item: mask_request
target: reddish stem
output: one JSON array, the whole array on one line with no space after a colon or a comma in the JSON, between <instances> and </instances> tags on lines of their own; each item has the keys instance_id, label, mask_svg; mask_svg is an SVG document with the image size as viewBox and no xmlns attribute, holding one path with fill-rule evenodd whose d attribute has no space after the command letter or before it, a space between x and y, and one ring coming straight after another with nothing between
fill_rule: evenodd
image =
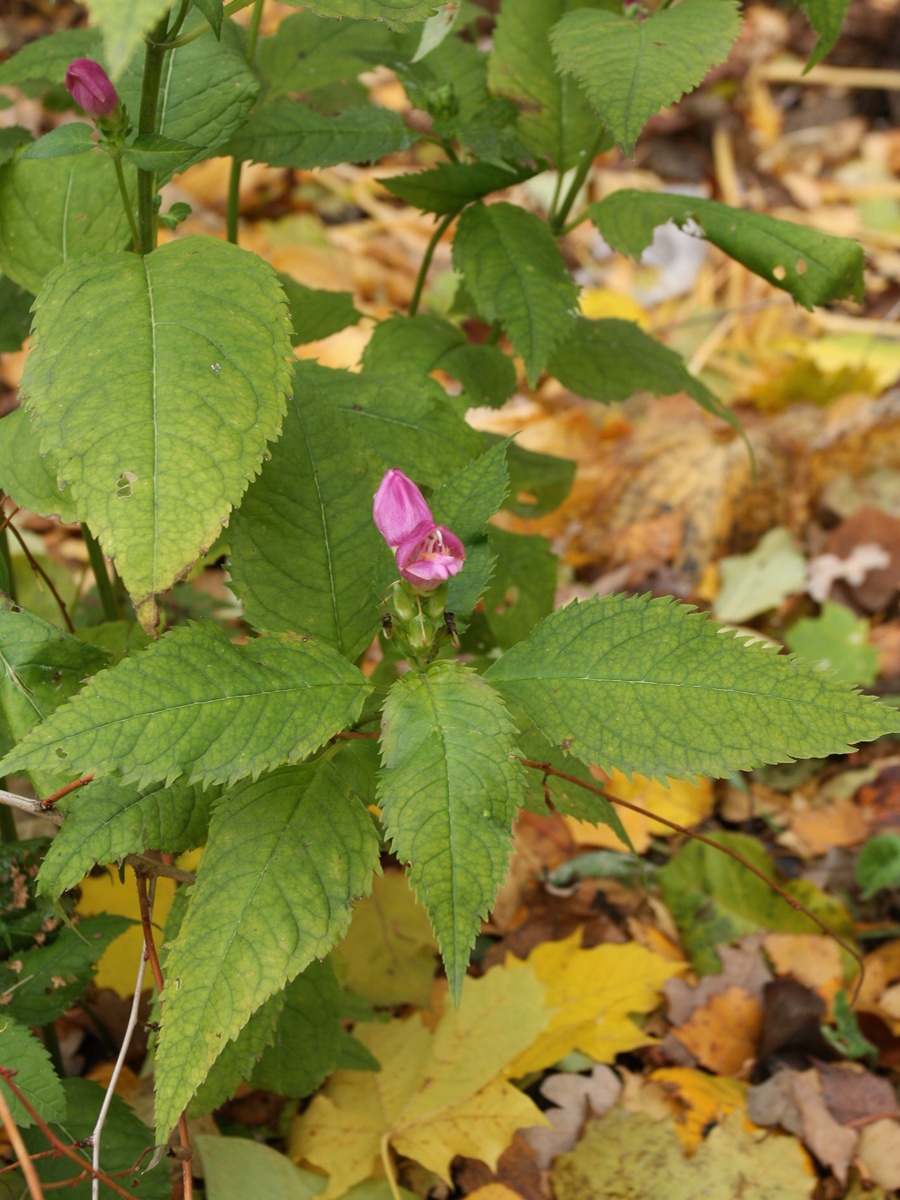
<instances>
[{"instance_id":1,"label":"reddish stem","mask_svg":"<svg viewBox=\"0 0 900 1200\"><path fill-rule=\"evenodd\" d=\"M38 1175L4 1095L0 1089L0 1119L21 1168L28 1187L29 1194L33 1200L43 1200L44 1195Z\"/></svg>"},{"instance_id":2,"label":"reddish stem","mask_svg":"<svg viewBox=\"0 0 900 1200\"><path fill-rule=\"evenodd\" d=\"M90 783L95 777L94 773L91 773L66 785L39 802L42 809L48 809L59 800Z\"/></svg>"}]
</instances>

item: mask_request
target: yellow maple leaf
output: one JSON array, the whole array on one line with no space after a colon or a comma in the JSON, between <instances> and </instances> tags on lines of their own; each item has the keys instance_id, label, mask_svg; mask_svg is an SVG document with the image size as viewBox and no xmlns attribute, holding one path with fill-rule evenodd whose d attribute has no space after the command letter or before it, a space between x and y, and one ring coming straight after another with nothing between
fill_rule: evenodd
<instances>
[{"instance_id":1,"label":"yellow maple leaf","mask_svg":"<svg viewBox=\"0 0 900 1200\"><path fill-rule=\"evenodd\" d=\"M511 1061L538 1038L548 1021L544 986L530 970L511 973L498 967L480 979L465 979L459 1009L446 1006L433 1032L419 1014L387 1023L357 1027L354 1032L381 1064L380 1073L338 1071L292 1127L288 1146L294 1161L306 1161L328 1172L330 1178L321 1200L332 1200L380 1170L391 1173L390 1148L418 1161L448 1181L451 1160L460 1153L486 1162L492 1167L519 1127L547 1123L533 1101L504 1080Z\"/></svg>"},{"instance_id":2,"label":"yellow maple leaf","mask_svg":"<svg viewBox=\"0 0 900 1200\"><path fill-rule=\"evenodd\" d=\"M609 774L607 786L611 794L632 802L647 810L647 815L620 808L616 809L637 854L648 850L653 836L671 837L675 833L671 828L652 818L654 814L686 827L693 827L711 814L714 801L712 783L709 779L701 779L694 783L683 780L669 780L665 783L634 774L630 780L622 773L614 770ZM608 826L596 825L568 817L564 819L570 835L576 843L620 850L628 849Z\"/></svg>"},{"instance_id":3,"label":"yellow maple leaf","mask_svg":"<svg viewBox=\"0 0 900 1200\"><path fill-rule=\"evenodd\" d=\"M684 1149L690 1154L699 1147L710 1125L716 1123L732 1112L745 1110L747 1084L736 1080L714 1076L694 1068L673 1067L657 1069L648 1077L674 1096L677 1106L675 1115L676 1129Z\"/></svg>"},{"instance_id":4,"label":"yellow maple leaf","mask_svg":"<svg viewBox=\"0 0 900 1200\"><path fill-rule=\"evenodd\" d=\"M630 1014L646 1013L658 1006L662 984L683 969L683 964L671 962L637 944L606 944L585 950L580 948L581 932L577 932L565 940L540 944L523 963L508 957L506 967L512 971L528 969L547 985L547 1007L556 1010L544 1032L508 1066L508 1074L519 1077L552 1065L576 1048L599 1062L612 1062L618 1054L656 1041L632 1020Z\"/></svg>"}]
</instances>

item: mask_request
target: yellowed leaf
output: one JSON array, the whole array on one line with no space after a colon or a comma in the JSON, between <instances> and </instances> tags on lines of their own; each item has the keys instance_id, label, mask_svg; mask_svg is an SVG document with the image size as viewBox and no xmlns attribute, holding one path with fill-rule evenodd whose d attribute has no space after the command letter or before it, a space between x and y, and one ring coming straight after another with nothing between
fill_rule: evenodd
<instances>
[{"instance_id":1,"label":"yellowed leaf","mask_svg":"<svg viewBox=\"0 0 900 1200\"><path fill-rule=\"evenodd\" d=\"M791 819L791 829L802 841L810 854L815 855L824 854L833 847L848 847L857 845L867 838L869 830L864 811L849 797L843 797L832 803L821 807L811 808L795 813Z\"/></svg>"},{"instance_id":2,"label":"yellowed leaf","mask_svg":"<svg viewBox=\"0 0 900 1200\"><path fill-rule=\"evenodd\" d=\"M700 1145L710 1125L719 1123L727 1114L745 1109L747 1085L736 1080L715 1076L692 1068L674 1067L655 1070L650 1076L651 1081L659 1084L675 1098L677 1107L675 1112L676 1130L685 1150L690 1154Z\"/></svg>"},{"instance_id":3,"label":"yellowed leaf","mask_svg":"<svg viewBox=\"0 0 900 1200\"><path fill-rule=\"evenodd\" d=\"M843 974L840 948L832 938L816 934L769 934L764 938L763 945L777 975L793 977L821 995L829 1007L835 995L842 985Z\"/></svg>"},{"instance_id":4,"label":"yellowed leaf","mask_svg":"<svg viewBox=\"0 0 900 1200\"><path fill-rule=\"evenodd\" d=\"M710 815L713 805L712 785L710 780L704 779L695 784L682 780L669 780L667 785L636 774L630 780L620 772L612 771L607 785L611 793L647 809L648 813L663 817L687 827L694 826ZM619 807L618 813L637 853L642 853L648 849L652 836L673 836L673 830L648 816ZM566 817L566 825L575 843L621 850L628 849L607 826L597 826Z\"/></svg>"},{"instance_id":5,"label":"yellowed leaf","mask_svg":"<svg viewBox=\"0 0 900 1200\"><path fill-rule=\"evenodd\" d=\"M555 1011L545 1031L509 1065L508 1073L517 1077L552 1065L576 1048L599 1062L612 1062L617 1054L651 1043L656 1039L644 1032L628 1014L651 1012L659 1003L662 983L683 969L682 964L670 962L636 944L606 944L586 950L580 948L581 935L578 931L569 938L540 945L530 954L525 964L508 957L507 969L523 974L529 968L547 987L547 1007Z\"/></svg>"},{"instance_id":6,"label":"yellowed leaf","mask_svg":"<svg viewBox=\"0 0 900 1200\"><path fill-rule=\"evenodd\" d=\"M701 1064L720 1075L735 1076L742 1072L754 1060L762 1022L762 1010L760 1002L741 987L731 986L723 992L713 995L706 1004L695 1009L687 1021L679 1028L673 1031L674 1036L689 1050Z\"/></svg>"},{"instance_id":7,"label":"yellowed leaf","mask_svg":"<svg viewBox=\"0 0 900 1200\"><path fill-rule=\"evenodd\" d=\"M467 1200L520 1200L519 1194L513 1191L503 1183L489 1183L468 1194Z\"/></svg>"},{"instance_id":8,"label":"yellowed leaf","mask_svg":"<svg viewBox=\"0 0 900 1200\"><path fill-rule=\"evenodd\" d=\"M594 320L604 318L616 318L633 321L645 329L648 323L648 314L631 296L626 293L604 288L585 288L581 293L579 300L580 311L584 316Z\"/></svg>"},{"instance_id":9,"label":"yellowed leaf","mask_svg":"<svg viewBox=\"0 0 900 1200\"><path fill-rule=\"evenodd\" d=\"M322 1200L343 1196L351 1187L377 1174L381 1136L381 1123L378 1119L377 1099L372 1081L365 1073L357 1073L360 1077L356 1109L338 1107L327 1095L316 1095L302 1117L294 1119L287 1148L292 1159L299 1164L306 1162L330 1172L328 1184L322 1195Z\"/></svg>"}]
</instances>

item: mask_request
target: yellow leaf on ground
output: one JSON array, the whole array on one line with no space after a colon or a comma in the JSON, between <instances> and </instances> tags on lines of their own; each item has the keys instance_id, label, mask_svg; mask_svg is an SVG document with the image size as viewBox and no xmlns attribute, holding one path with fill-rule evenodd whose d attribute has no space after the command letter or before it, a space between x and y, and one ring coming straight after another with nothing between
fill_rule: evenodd
<instances>
[{"instance_id":1,"label":"yellow leaf on ground","mask_svg":"<svg viewBox=\"0 0 900 1200\"><path fill-rule=\"evenodd\" d=\"M824 935L812 934L768 934L762 943L777 975L792 977L818 993L830 1007L835 995L842 985L843 977L841 949L833 939Z\"/></svg>"},{"instance_id":2,"label":"yellow leaf on ground","mask_svg":"<svg viewBox=\"0 0 900 1200\"><path fill-rule=\"evenodd\" d=\"M822 855L833 847L848 847L857 845L865 840L870 830L864 811L849 797L843 797L830 804L794 813L791 818L791 829L802 841L806 850L813 855Z\"/></svg>"},{"instance_id":3,"label":"yellow leaf on ground","mask_svg":"<svg viewBox=\"0 0 900 1200\"><path fill-rule=\"evenodd\" d=\"M581 293L579 300L580 313L593 320L604 318L617 318L635 322L645 329L648 323L648 313L627 294L606 288L584 288Z\"/></svg>"},{"instance_id":4,"label":"yellow leaf on ground","mask_svg":"<svg viewBox=\"0 0 900 1200\"><path fill-rule=\"evenodd\" d=\"M731 1112L745 1109L747 1085L736 1080L714 1076L692 1068L674 1067L656 1070L650 1074L651 1081L662 1085L675 1099L677 1106L675 1117L677 1133L685 1150L690 1154L700 1145L709 1126L718 1123Z\"/></svg>"},{"instance_id":5,"label":"yellow leaf on ground","mask_svg":"<svg viewBox=\"0 0 900 1200\"><path fill-rule=\"evenodd\" d=\"M586 950L580 949L581 933L577 931L570 938L537 946L524 963L508 957L507 968L523 975L528 968L547 986L547 1008L556 1010L544 1032L508 1066L508 1075L519 1076L553 1065L575 1048L599 1062L612 1062L618 1054L656 1041L632 1020L630 1014L651 1012L659 1003L662 984L683 969L683 964L670 962L636 944L605 944Z\"/></svg>"},{"instance_id":6,"label":"yellow leaf on ground","mask_svg":"<svg viewBox=\"0 0 900 1200\"><path fill-rule=\"evenodd\" d=\"M754 1059L762 1024L762 1010L760 1001L739 986L730 986L724 992L713 995L707 1004L695 1009L687 1021L672 1033L689 1050L701 1064L720 1075L735 1076L744 1071Z\"/></svg>"},{"instance_id":7,"label":"yellow leaf on ground","mask_svg":"<svg viewBox=\"0 0 900 1200\"><path fill-rule=\"evenodd\" d=\"M692 827L710 815L713 807L712 782L705 778L694 784L683 780L669 780L667 785L635 774L631 780L618 771L612 771L606 785L611 793L647 809L648 813L663 817L687 827ZM617 811L636 851L642 853L647 850L653 836L672 836L674 831L651 817L618 807ZM566 824L571 836L576 843L620 850L628 850L608 826L597 826L566 817Z\"/></svg>"},{"instance_id":8,"label":"yellow leaf on ground","mask_svg":"<svg viewBox=\"0 0 900 1200\"><path fill-rule=\"evenodd\" d=\"M468 1194L467 1200L520 1200L519 1194L513 1191L503 1183L491 1183L479 1188Z\"/></svg>"}]
</instances>

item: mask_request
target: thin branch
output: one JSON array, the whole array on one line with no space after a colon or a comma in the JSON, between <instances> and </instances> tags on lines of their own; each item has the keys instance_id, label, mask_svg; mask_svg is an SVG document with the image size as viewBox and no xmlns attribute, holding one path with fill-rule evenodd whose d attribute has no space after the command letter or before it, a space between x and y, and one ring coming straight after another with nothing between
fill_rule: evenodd
<instances>
[{"instance_id":1,"label":"thin branch","mask_svg":"<svg viewBox=\"0 0 900 1200\"><path fill-rule=\"evenodd\" d=\"M0 1088L0 1119L21 1168L28 1187L28 1191L33 1200L44 1200L44 1195L38 1175L3 1093Z\"/></svg>"},{"instance_id":2,"label":"thin branch","mask_svg":"<svg viewBox=\"0 0 900 1200\"><path fill-rule=\"evenodd\" d=\"M730 857L762 881L791 907L804 915L832 939L857 963L860 973L851 1002L856 1002L865 972L863 959L859 952L837 934L821 919L738 852L706 836L650 811L636 804L613 795L603 788L588 784L571 774L561 771L548 763L519 758L520 762L525 766L559 778L605 799L612 804L628 809L660 823L677 832L702 843Z\"/></svg>"},{"instance_id":3,"label":"thin branch","mask_svg":"<svg viewBox=\"0 0 900 1200\"><path fill-rule=\"evenodd\" d=\"M40 800L26 798L10 792L0 789L0 804L22 811L29 815L40 816L57 825L62 825L64 819L63 814L43 808Z\"/></svg>"},{"instance_id":4,"label":"thin branch","mask_svg":"<svg viewBox=\"0 0 900 1200\"><path fill-rule=\"evenodd\" d=\"M75 634L75 628L69 616L67 608L49 575L34 557L17 527L9 522L8 528L18 542L31 568L43 579L58 605L69 633Z\"/></svg>"},{"instance_id":5,"label":"thin branch","mask_svg":"<svg viewBox=\"0 0 900 1200\"><path fill-rule=\"evenodd\" d=\"M66 785L50 795L40 800L39 802L43 810L49 810L59 800L90 783L95 778L94 773L90 773Z\"/></svg>"}]
</instances>

